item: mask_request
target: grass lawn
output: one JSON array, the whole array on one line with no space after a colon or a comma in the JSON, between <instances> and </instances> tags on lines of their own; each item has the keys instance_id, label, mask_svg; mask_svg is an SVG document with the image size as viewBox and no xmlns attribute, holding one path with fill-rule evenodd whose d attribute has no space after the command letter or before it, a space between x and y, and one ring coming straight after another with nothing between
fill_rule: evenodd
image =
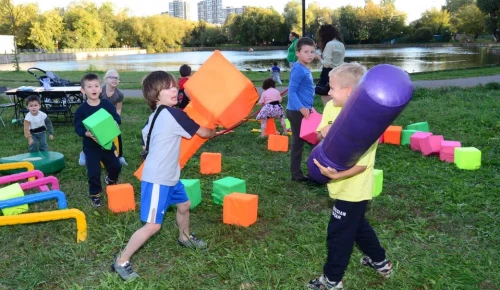
<instances>
[{"instance_id":1,"label":"grass lawn","mask_svg":"<svg viewBox=\"0 0 500 290\"><path fill-rule=\"evenodd\" d=\"M466 69L431 72L411 74L412 80L433 80L446 79L461 78L479 76L495 75L500 74L500 66L489 67ZM26 71L16 72L12 72L0 71L0 87L5 85L12 89L20 86L39 86L37 79ZM121 78L120 89L141 89L141 82L143 78L149 72L124 71L119 73ZM242 71L257 87L261 86L264 79L270 76L270 72L260 72ZM84 71L58 71L57 73L61 78L76 82L80 80L85 73ZM287 86L289 79L289 71L284 71L280 77L283 82L283 86ZM313 72L313 78L319 79L320 72ZM102 78L105 72L97 71ZM177 77L179 77L179 72L171 72Z\"/></svg>"},{"instance_id":2,"label":"grass lawn","mask_svg":"<svg viewBox=\"0 0 500 290\"><path fill-rule=\"evenodd\" d=\"M91 208L88 198L86 170L77 163L82 142L70 126L56 126L55 140L49 143L50 149L66 155L66 168L56 175L67 197L70 208L77 208L86 213L89 233L87 242L77 244L75 221L61 221L27 225L0 227L0 289L281 289L304 289L307 282L321 273L326 256L326 229L333 202L328 196L325 185L318 187L290 182L288 153L268 152L265 142L249 131L259 125L249 121L232 133L208 141L182 171L181 178L200 178L204 202L191 212L192 231L209 242L209 251L202 253L179 247L176 242L178 232L175 223L175 214L171 209L166 215L162 230L137 253L132 262L141 279L126 284L115 274L110 272L111 259L123 248L133 232L141 226L138 211L115 215L106 210L106 199L101 210ZM360 264L361 253L355 249L344 280L347 289L500 289L500 265L497 258L500 248L500 205L499 186L500 150L499 91L482 87L470 89L417 90L412 101L395 123L402 126L419 121L428 121L433 133L444 135L447 140L460 140L463 146L474 146L482 150L482 167L475 171L458 170L454 164L440 162L438 157L424 157L405 146L379 145L375 167L384 170L384 192L369 204L367 215L394 265L395 275L387 280ZM224 225L222 221L222 208L211 201L212 181L231 175L246 180L248 193L259 194L259 214L257 223L247 228ZM125 156L130 166L123 167L120 182L133 184L138 202L140 186L133 173L140 163L140 130L149 113L143 100L125 99L122 126ZM5 128L0 127L2 157L27 152L27 146L21 127L10 125ZM204 151L223 153L223 173L216 175L199 175L199 154ZM30 206L30 213L56 209L56 202L50 201ZM322 112L321 101L316 99L315 107ZM304 159L311 149L306 147ZM3 114L4 120L11 118Z\"/></svg>"}]
</instances>

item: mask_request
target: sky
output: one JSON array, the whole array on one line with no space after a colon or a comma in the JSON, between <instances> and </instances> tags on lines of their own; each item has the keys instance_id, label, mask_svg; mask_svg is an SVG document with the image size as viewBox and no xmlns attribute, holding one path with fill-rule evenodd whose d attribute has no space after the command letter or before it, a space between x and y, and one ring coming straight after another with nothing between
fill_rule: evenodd
<instances>
[{"instance_id":1,"label":"sky","mask_svg":"<svg viewBox=\"0 0 500 290\"><path fill-rule=\"evenodd\" d=\"M117 9L128 8L131 15L138 16L144 16L158 14L159 12L168 11L168 0L143 0L139 1L135 0L89 0L98 4L108 1L114 3ZM422 12L433 7L439 8L445 4L445 0L396 0L396 8L407 13L407 21L410 22L419 18ZM223 0L223 7L230 6L236 7L247 6L270 7L269 3L273 3L272 5L277 11L282 12L288 0ZM49 10L55 7L65 7L73 0L14 0L14 4L29 3L37 3L42 11ZM314 2L326 7L336 8L347 5L358 6L364 6L364 0L306 0L306 4ZM192 19L197 21L197 7L196 3L201 0L186 0L190 5ZM379 1L375 0L376 4Z\"/></svg>"}]
</instances>

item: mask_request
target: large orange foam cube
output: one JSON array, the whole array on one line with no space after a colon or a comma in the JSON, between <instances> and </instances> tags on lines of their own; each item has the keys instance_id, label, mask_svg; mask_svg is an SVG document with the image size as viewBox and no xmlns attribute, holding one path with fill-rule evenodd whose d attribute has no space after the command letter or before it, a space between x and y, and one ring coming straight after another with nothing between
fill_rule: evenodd
<instances>
[{"instance_id":1,"label":"large orange foam cube","mask_svg":"<svg viewBox=\"0 0 500 290\"><path fill-rule=\"evenodd\" d=\"M268 118L266 122L267 122L266 125L265 134L263 135L267 136L279 134L279 133L276 128L275 122L273 118Z\"/></svg>"},{"instance_id":2,"label":"large orange foam cube","mask_svg":"<svg viewBox=\"0 0 500 290\"><path fill-rule=\"evenodd\" d=\"M276 135L270 135L268 139L268 150L275 151L283 152L287 152L288 150L288 144L289 144L288 140L288 136Z\"/></svg>"},{"instance_id":3,"label":"large orange foam cube","mask_svg":"<svg viewBox=\"0 0 500 290\"><path fill-rule=\"evenodd\" d=\"M185 90L191 99L191 103L196 110L207 120L221 125L226 128L230 128L235 125L247 116L252 110L259 97L258 93L253 83L222 55L217 49L193 75L185 85Z\"/></svg>"},{"instance_id":4,"label":"large orange foam cube","mask_svg":"<svg viewBox=\"0 0 500 290\"><path fill-rule=\"evenodd\" d=\"M237 225L245 227L248 227L253 224L257 221L258 205L258 196L253 194L232 193L224 197L223 212L223 223L226 224Z\"/></svg>"},{"instance_id":5,"label":"large orange foam cube","mask_svg":"<svg viewBox=\"0 0 500 290\"><path fill-rule=\"evenodd\" d=\"M402 126L389 126L386 130L383 135L383 142L389 144L400 145L401 141L401 138Z\"/></svg>"},{"instance_id":6,"label":"large orange foam cube","mask_svg":"<svg viewBox=\"0 0 500 290\"><path fill-rule=\"evenodd\" d=\"M217 153L203 152L200 157L200 173L203 174L216 174L221 172L222 166L222 157L221 153Z\"/></svg>"},{"instance_id":7,"label":"large orange foam cube","mask_svg":"<svg viewBox=\"0 0 500 290\"><path fill-rule=\"evenodd\" d=\"M117 213L135 210L136 206L134 198L134 191L132 185L128 183L123 184L111 185L106 187L106 191L108 199L108 207L113 213Z\"/></svg>"}]
</instances>

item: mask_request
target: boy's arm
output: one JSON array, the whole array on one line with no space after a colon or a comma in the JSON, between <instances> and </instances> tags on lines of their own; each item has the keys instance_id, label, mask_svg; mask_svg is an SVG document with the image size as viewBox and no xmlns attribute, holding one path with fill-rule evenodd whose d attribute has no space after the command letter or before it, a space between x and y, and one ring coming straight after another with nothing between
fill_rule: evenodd
<instances>
[{"instance_id":1,"label":"boy's arm","mask_svg":"<svg viewBox=\"0 0 500 290\"><path fill-rule=\"evenodd\" d=\"M84 126L83 123L83 121L85 117L83 113L83 110L80 109L83 107L79 107L76 111L74 117L74 125L76 134L81 137L84 137L87 130Z\"/></svg>"},{"instance_id":2,"label":"boy's arm","mask_svg":"<svg viewBox=\"0 0 500 290\"><path fill-rule=\"evenodd\" d=\"M203 138L210 138L214 136L215 136L215 129L211 129L204 127L200 126L198 130L196 131L196 135L197 135Z\"/></svg>"},{"instance_id":3,"label":"boy's arm","mask_svg":"<svg viewBox=\"0 0 500 290\"><path fill-rule=\"evenodd\" d=\"M288 101L292 106L296 108L300 108L304 107L302 103L300 101L298 95L298 91L299 85L303 76L303 74L297 71L294 73L290 73L290 78L288 92L289 98L288 96Z\"/></svg>"},{"instance_id":4,"label":"boy's arm","mask_svg":"<svg viewBox=\"0 0 500 290\"><path fill-rule=\"evenodd\" d=\"M53 125L49 117L50 116L46 116L45 121L44 119L45 125L46 127L49 134L49 135L53 135L54 131Z\"/></svg>"},{"instance_id":5,"label":"boy's arm","mask_svg":"<svg viewBox=\"0 0 500 290\"><path fill-rule=\"evenodd\" d=\"M30 130L30 121L26 120L24 120L24 134L25 138L29 141L32 137Z\"/></svg>"},{"instance_id":6,"label":"boy's arm","mask_svg":"<svg viewBox=\"0 0 500 290\"><path fill-rule=\"evenodd\" d=\"M347 170L339 172L335 169L321 165L315 158L314 160L313 160L315 164L320 170L321 174L331 179L331 180L335 180L348 178L354 176L363 172L366 170L367 166L362 166L356 165L352 167Z\"/></svg>"},{"instance_id":7,"label":"boy's arm","mask_svg":"<svg viewBox=\"0 0 500 290\"><path fill-rule=\"evenodd\" d=\"M106 108L105 109L111 114L118 125L122 124L121 123L121 119L120 116L117 111L117 110L114 105L110 102L106 100L105 99L106 104ZM102 103L102 100L101 101Z\"/></svg>"}]
</instances>

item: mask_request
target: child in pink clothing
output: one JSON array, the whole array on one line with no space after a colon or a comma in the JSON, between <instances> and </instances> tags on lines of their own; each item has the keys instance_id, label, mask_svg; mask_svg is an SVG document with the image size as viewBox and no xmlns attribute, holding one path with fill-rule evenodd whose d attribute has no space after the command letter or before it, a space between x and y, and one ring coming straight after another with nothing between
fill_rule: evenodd
<instances>
[{"instance_id":1,"label":"child in pink clothing","mask_svg":"<svg viewBox=\"0 0 500 290\"><path fill-rule=\"evenodd\" d=\"M284 110L281 104L282 98L280 92L275 88L276 84L272 78L268 78L264 80L262 87L264 90L260 98L259 103L263 106L256 118L256 119L261 121L261 136L264 138L267 121L267 119L272 118L279 118L283 129L283 136L287 133L286 123L284 115Z\"/></svg>"}]
</instances>

